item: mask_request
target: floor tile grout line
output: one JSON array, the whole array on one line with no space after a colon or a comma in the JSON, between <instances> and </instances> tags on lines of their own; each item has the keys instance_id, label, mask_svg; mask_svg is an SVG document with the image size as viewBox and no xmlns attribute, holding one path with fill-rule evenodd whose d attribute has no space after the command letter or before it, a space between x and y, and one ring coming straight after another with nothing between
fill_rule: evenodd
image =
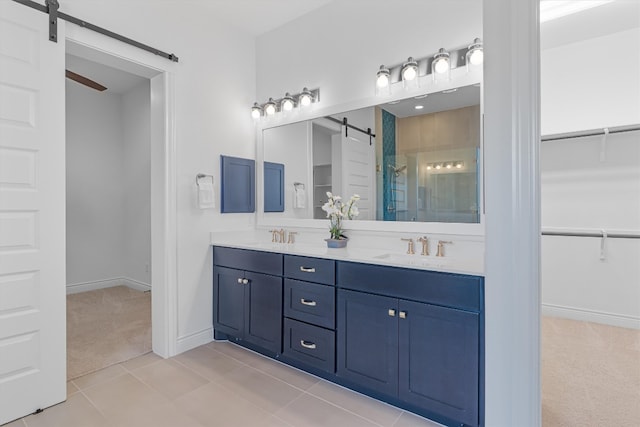
<instances>
[{"instance_id":1,"label":"floor tile grout line","mask_svg":"<svg viewBox=\"0 0 640 427\"><path fill-rule=\"evenodd\" d=\"M340 409L341 409L377 426L384 427L383 425L376 422L362 415L352 411L347 408L345 408L333 402L329 401L324 398L315 395L309 392L305 391L304 394L311 396Z\"/></svg>"},{"instance_id":2,"label":"floor tile grout line","mask_svg":"<svg viewBox=\"0 0 640 427\"><path fill-rule=\"evenodd\" d=\"M265 356L250 349L246 349L243 347L229 342L229 344L239 347L240 349L248 351L256 355L265 360L272 362L277 363L284 367L293 369L303 374L308 375L314 378L318 379L319 382L322 378L307 372L301 370L295 367L288 365L281 361ZM304 392L306 390L301 388L282 379L270 373L260 369L252 366L245 362L239 359L237 359L222 352L214 349L220 353L235 360L240 363L266 375L277 380L286 384L296 389Z\"/></svg>"},{"instance_id":3,"label":"floor tile grout line","mask_svg":"<svg viewBox=\"0 0 640 427\"><path fill-rule=\"evenodd\" d=\"M148 387L152 390L167 398L169 402L173 403L176 400L191 392L207 385L212 382L206 378L205 378L198 374L196 375L206 381L205 383L198 386L194 389L180 396L178 396L172 399L165 396L163 392L150 384L149 384L139 377L133 372L130 372L131 375L143 384ZM162 359L165 360L172 360L170 359Z\"/></svg>"}]
</instances>

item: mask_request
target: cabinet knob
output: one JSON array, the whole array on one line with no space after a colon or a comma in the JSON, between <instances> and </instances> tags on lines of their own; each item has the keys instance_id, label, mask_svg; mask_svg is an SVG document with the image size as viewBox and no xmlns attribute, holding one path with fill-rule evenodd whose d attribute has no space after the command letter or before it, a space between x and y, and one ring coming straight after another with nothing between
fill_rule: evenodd
<instances>
[{"instance_id":1,"label":"cabinet knob","mask_svg":"<svg viewBox=\"0 0 640 427\"><path fill-rule=\"evenodd\" d=\"M309 342L304 340L300 340L300 343L302 347L309 349L316 349L316 344L312 342Z\"/></svg>"},{"instance_id":2,"label":"cabinet knob","mask_svg":"<svg viewBox=\"0 0 640 427\"><path fill-rule=\"evenodd\" d=\"M397 312L393 309L389 309L388 311L388 315L392 317L395 317L396 313Z\"/></svg>"},{"instance_id":3,"label":"cabinet knob","mask_svg":"<svg viewBox=\"0 0 640 427\"><path fill-rule=\"evenodd\" d=\"M242 284L246 284L245 285L249 283L249 279L243 278L242 280Z\"/></svg>"},{"instance_id":4,"label":"cabinet knob","mask_svg":"<svg viewBox=\"0 0 640 427\"><path fill-rule=\"evenodd\" d=\"M304 299L305 298L301 298L300 300L301 304L309 306L315 306L317 305L316 301Z\"/></svg>"},{"instance_id":5,"label":"cabinet knob","mask_svg":"<svg viewBox=\"0 0 640 427\"><path fill-rule=\"evenodd\" d=\"M242 278L238 278L237 281L238 284L242 284L243 279Z\"/></svg>"},{"instance_id":6,"label":"cabinet knob","mask_svg":"<svg viewBox=\"0 0 640 427\"><path fill-rule=\"evenodd\" d=\"M407 315L408 314L404 311L400 311L399 313L399 317L402 319L406 319Z\"/></svg>"}]
</instances>

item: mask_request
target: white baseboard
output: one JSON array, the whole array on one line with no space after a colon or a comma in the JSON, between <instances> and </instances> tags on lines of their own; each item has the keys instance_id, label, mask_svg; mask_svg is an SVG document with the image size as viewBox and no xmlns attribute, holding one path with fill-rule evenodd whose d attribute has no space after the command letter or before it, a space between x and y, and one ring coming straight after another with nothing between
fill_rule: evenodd
<instances>
[{"instance_id":1,"label":"white baseboard","mask_svg":"<svg viewBox=\"0 0 640 427\"><path fill-rule=\"evenodd\" d=\"M615 314L562 306L547 304L542 304L542 315L565 318L582 321L586 321L633 329L640 329L640 318Z\"/></svg>"},{"instance_id":2,"label":"white baseboard","mask_svg":"<svg viewBox=\"0 0 640 427\"><path fill-rule=\"evenodd\" d=\"M176 350L176 354L179 354L200 346L209 343L213 341L213 328L209 327L201 331L185 336L178 338L177 343Z\"/></svg>"},{"instance_id":3,"label":"white baseboard","mask_svg":"<svg viewBox=\"0 0 640 427\"><path fill-rule=\"evenodd\" d=\"M126 286L142 292L151 290L151 285L128 278L120 277L108 279L81 283L69 284L66 287L66 294L72 294L94 290L118 286Z\"/></svg>"}]
</instances>

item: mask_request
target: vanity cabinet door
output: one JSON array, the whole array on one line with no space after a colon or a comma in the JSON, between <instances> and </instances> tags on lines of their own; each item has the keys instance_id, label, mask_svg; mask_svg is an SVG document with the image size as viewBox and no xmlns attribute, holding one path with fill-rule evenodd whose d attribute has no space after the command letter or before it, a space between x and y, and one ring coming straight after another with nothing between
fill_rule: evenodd
<instances>
[{"instance_id":1,"label":"vanity cabinet door","mask_svg":"<svg viewBox=\"0 0 640 427\"><path fill-rule=\"evenodd\" d=\"M478 425L479 385L479 314L421 303L400 300L398 316L399 328L399 398L405 401L468 425Z\"/></svg>"},{"instance_id":2,"label":"vanity cabinet door","mask_svg":"<svg viewBox=\"0 0 640 427\"><path fill-rule=\"evenodd\" d=\"M213 301L214 305L213 309L214 319L213 318L214 329L223 333L239 338L243 338L244 332L244 300L245 286L242 282L244 275L244 271L234 269L216 266L214 270L213 291L214 289Z\"/></svg>"},{"instance_id":3,"label":"vanity cabinet door","mask_svg":"<svg viewBox=\"0 0 640 427\"><path fill-rule=\"evenodd\" d=\"M337 333L337 352L338 362L337 375L379 393L395 396L398 390L398 299L339 289L338 294Z\"/></svg>"},{"instance_id":4,"label":"vanity cabinet door","mask_svg":"<svg viewBox=\"0 0 640 427\"><path fill-rule=\"evenodd\" d=\"M282 353L282 327L283 291L282 278L259 273L245 272L244 276L248 282L245 286L245 304L244 308L246 329L244 336L245 340L275 353Z\"/></svg>"}]
</instances>

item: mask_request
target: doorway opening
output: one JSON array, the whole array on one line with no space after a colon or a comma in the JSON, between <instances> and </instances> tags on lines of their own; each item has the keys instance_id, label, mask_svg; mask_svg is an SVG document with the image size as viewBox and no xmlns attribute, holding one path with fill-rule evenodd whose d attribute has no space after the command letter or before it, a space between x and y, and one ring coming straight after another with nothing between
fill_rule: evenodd
<instances>
[{"instance_id":1,"label":"doorway opening","mask_svg":"<svg viewBox=\"0 0 640 427\"><path fill-rule=\"evenodd\" d=\"M144 354L151 351L151 232L150 181L150 80L118 69L73 55L66 54L66 200L67 340L67 378L71 379Z\"/></svg>"},{"instance_id":2,"label":"doorway opening","mask_svg":"<svg viewBox=\"0 0 640 427\"><path fill-rule=\"evenodd\" d=\"M74 295L78 291L97 290L103 300L116 304L111 321L117 323L113 317L121 313L120 326L112 325L113 330L122 332L121 341L133 343L132 348L117 357L124 360L150 350L165 358L176 354L176 195L174 109L172 63L129 47L111 39L82 31L66 33L66 68L108 87L102 93L71 79L67 80L67 114L75 109L77 120L68 114L67 121L67 211L68 295ZM99 219L106 225L100 230L91 220ZM90 112L92 104L99 104L97 115ZM92 344L80 345L83 355ZM90 323L81 327L93 332ZM86 265L77 265L83 259L89 260ZM143 316L148 326L141 325Z\"/></svg>"}]
</instances>

